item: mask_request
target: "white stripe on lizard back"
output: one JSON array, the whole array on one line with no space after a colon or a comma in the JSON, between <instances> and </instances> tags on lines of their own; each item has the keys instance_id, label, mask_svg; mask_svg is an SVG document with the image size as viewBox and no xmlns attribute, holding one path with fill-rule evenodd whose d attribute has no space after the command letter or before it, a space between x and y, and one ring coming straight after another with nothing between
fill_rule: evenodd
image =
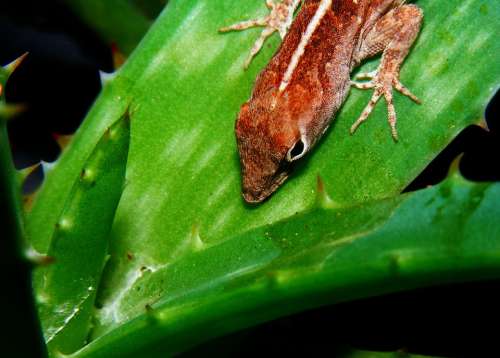
<instances>
[{"instance_id":1,"label":"white stripe on lizard back","mask_svg":"<svg viewBox=\"0 0 500 358\"><path fill-rule=\"evenodd\" d=\"M306 31L302 35L301 39L295 51L292 55L291 60L284 75L279 87L279 92L285 90L300 60L311 37L325 15L329 8L331 8L332 2L334 0L322 0L319 5L316 12L307 26Z\"/></svg>"}]
</instances>

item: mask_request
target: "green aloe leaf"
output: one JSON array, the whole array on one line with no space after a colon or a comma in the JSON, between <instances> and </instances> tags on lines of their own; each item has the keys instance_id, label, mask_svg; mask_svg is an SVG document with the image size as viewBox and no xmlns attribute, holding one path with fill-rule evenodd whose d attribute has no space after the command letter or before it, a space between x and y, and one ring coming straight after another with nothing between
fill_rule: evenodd
<instances>
[{"instance_id":1,"label":"green aloe leaf","mask_svg":"<svg viewBox=\"0 0 500 358\"><path fill-rule=\"evenodd\" d=\"M456 175L438 186L414 193L343 208L323 208L319 206L281 221L240 234L216 245L194 244L198 239L195 233L180 258L162 266L146 266L139 269L133 277L129 276L126 298L102 309L100 316L124 321L103 335L96 332L96 339L77 353L77 357L106 357L113 353L122 356L162 356L182 351L206 339L301 310L342 301L435 284L500 277L500 227L496 224L500 213L500 184L473 184Z\"/></svg>"},{"instance_id":2,"label":"green aloe leaf","mask_svg":"<svg viewBox=\"0 0 500 358\"><path fill-rule=\"evenodd\" d=\"M498 242L474 237L475 226L467 227L471 235L455 242L452 238L464 217L480 230L490 229L489 238L498 238L491 214L497 210L498 186L451 182L413 196L397 196L464 127L481 121L483 109L500 80L498 40L500 5L484 0L418 1L426 16L422 32L403 67L401 79L424 103L419 106L396 94L400 141L394 144L387 125L385 107L381 102L367 123L353 136L348 135L349 127L363 109L371 93L353 90L322 142L270 200L256 208L245 205L240 196L239 166L233 130L238 108L248 97L255 78L277 47L279 40L275 35L246 72L242 65L260 30L219 34L216 29L240 20L266 14L263 1L242 1L172 0L117 76L108 83L71 144L47 179L28 217L28 231L35 248L45 254L51 245L51 233L66 200L72 196L72 184L107 128L131 107L131 138L126 171L126 185L117 209L109 241L110 258L100 283L92 342L77 355L99 356L118 351L124 354L145 350L162 341L170 352L179 351L200 340L295 311L332 302L450 280L463 270L462 280L498 276ZM337 209L314 209L317 173L322 175ZM429 247L424 239L435 235L440 238ZM441 207L462 207L463 214ZM206 326L223 318L215 330Z\"/></svg>"},{"instance_id":3,"label":"green aloe leaf","mask_svg":"<svg viewBox=\"0 0 500 358\"><path fill-rule=\"evenodd\" d=\"M8 328L3 336L2 355L9 356L25 356L31 354L37 354L41 356L46 355L40 324L35 314L36 310L30 285L33 264L41 264L30 255L25 234L21 201L21 192L17 172L14 166L8 135L7 122L15 119L16 110L11 110L17 106L10 107L5 100L5 89L10 76L21 63L25 54L4 67L0 65L0 201L2 211L0 217L1 236L0 241L0 268L5 278L2 285L2 294L0 298L0 303L4 309L2 313L2 321ZM24 345L20 347L17 343L21 335Z\"/></svg>"},{"instance_id":4,"label":"green aloe leaf","mask_svg":"<svg viewBox=\"0 0 500 358\"><path fill-rule=\"evenodd\" d=\"M106 131L87 160L79 176L74 178L70 194L65 201L63 209L58 213L58 220L52 229L50 245L46 253L56 262L36 271L34 285L38 298L40 318L43 324L45 339L50 351L71 352L85 345L90 328L97 288L106 260L108 244L108 236L113 220L115 210L123 188L129 139L129 121L127 113Z\"/></svg>"}]
</instances>

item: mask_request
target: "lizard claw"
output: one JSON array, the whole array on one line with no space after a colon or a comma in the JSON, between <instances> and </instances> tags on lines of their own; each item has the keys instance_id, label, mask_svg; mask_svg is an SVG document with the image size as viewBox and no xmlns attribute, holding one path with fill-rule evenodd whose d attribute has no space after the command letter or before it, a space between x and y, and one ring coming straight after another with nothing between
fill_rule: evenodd
<instances>
[{"instance_id":1,"label":"lizard claw","mask_svg":"<svg viewBox=\"0 0 500 358\"><path fill-rule=\"evenodd\" d=\"M359 82L351 81L351 85L359 89L374 89L374 93L358 119L354 123L351 127L350 132L352 135L356 130L368 117L370 115L379 99L383 96L386 101L388 113L388 120L391 130L392 137L396 142L398 139L398 135L396 127L397 120L396 111L393 102L393 88L414 101L419 104L422 102L404 86L395 75L382 73L377 71L367 73L361 73L355 77L358 79L371 79L367 82Z\"/></svg>"},{"instance_id":2,"label":"lizard claw","mask_svg":"<svg viewBox=\"0 0 500 358\"><path fill-rule=\"evenodd\" d=\"M420 104L422 103L420 99L416 96L407 88L397 79L395 79L394 88L401 93L406 96L413 100L415 103Z\"/></svg>"},{"instance_id":3,"label":"lizard claw","mask_svg":"<svg viewBox=\"0 0 500 358\"><path fill-rule=\"evenodd\" d=\"M270 11L269 15L262 18L240 22L226 27L220 28L218 32L239 31L254 27L264 27L259 38L257 39L252 48L249 55L244 64L244 68L246 69L255 55L260 51L266 39L277 31L282 39L284 38L293 19L293 15L301 0L280 0L276 2L270 0L266 0L266 6Z\"/></svg>"}]
</instances>

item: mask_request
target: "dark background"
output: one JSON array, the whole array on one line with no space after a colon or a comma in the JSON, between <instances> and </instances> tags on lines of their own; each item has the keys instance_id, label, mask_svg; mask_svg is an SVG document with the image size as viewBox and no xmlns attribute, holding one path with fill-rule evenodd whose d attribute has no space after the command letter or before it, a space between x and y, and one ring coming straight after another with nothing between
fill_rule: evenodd
<instances>
[{"instance_id":1,"label":"dark background","mask_svg":"<svg viewBox=\"0 0 500 358\"><path fill-rule=\"evenodd\" d=\"M324 355L334 356L352 347L369 350L399 350L430 355L479 357L493 355L500 356L500 350L497 346L500 296L496 289L500 281L490 281L437 287L367 299L323 308L281 319L210 342L185 355L192 356L248 356L257 354ZM9 136L16 167L21 168L43 161L50 162L56 160L60 152L55 136L74 133L100 90L99 70L109 72L113 71L111 50L73 14L57 1L1 1L0 6L0 64L7 64L28 50L29 55L9 80L6 90L7 101L26 104L27 110L9 123ZM445 177L452 160L464 152L459 169L467 179L480 181L499 181L500 173L498 155L500 151L499 128L499 97L498 92L486 110L489 132L477 126L468 127L447 147L406 190L411 191L438 183ZM1 336L6 342L1 344L4 353L11 349L17 356L36 357L44 354L30 299L28 268L24 263L10 264L16 250L2 238L0 257L2 261L2 284L0 304L4 309L3 327L9 329ZM26 190L33 190L43 177L43 170L37 170L30 178Z\"/></svg>"}]
</instances>

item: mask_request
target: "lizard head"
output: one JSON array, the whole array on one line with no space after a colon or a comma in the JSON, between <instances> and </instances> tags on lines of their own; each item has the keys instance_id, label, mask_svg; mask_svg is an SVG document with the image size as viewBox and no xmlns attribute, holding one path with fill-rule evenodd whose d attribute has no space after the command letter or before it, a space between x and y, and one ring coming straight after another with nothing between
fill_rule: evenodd
<instances>
[{"instance_id":1,"label":"lizard head","mask_svg":"<svg viewBox=\"0 0 500 358\"><path fill-rule=\"evenodd\" d=\"M305 134L301 132L297 121L282 111L268 111L269 104L262 104L255 101L251 101L244 104L241 108L235 128L242 171L242 195L247 203L257 203L263 201L275 191L288 177L294 162L304 156L310 148L310 143Z\"/></svg>"}]
</instances>

